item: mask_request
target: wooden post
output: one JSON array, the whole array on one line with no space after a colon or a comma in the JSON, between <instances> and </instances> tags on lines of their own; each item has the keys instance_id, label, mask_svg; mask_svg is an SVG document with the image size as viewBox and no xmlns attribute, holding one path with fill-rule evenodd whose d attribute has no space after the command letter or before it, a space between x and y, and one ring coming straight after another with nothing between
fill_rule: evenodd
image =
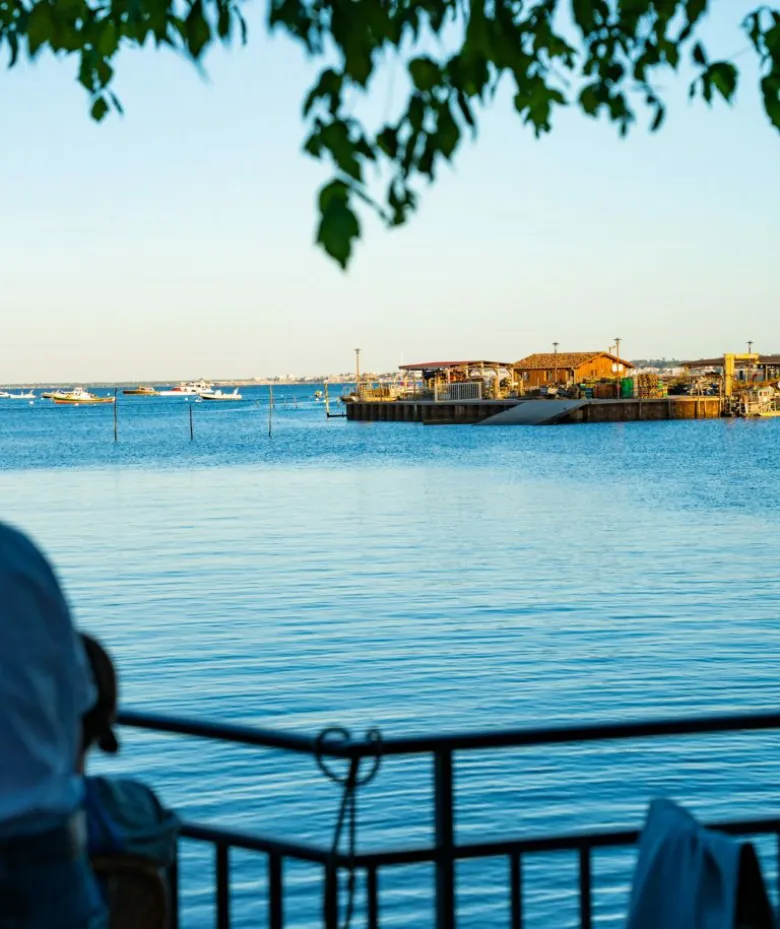
<instances>
[{"instance_id":1,"label":"wooden post","mask_svg":"<svg viewBox=\"0 0 780 929\"><path fill-rule=\"evenodd\" d=\"M355 351L356 361L356 382L355 393L358 400L360 399L360 355L361 349L356 347Z\"/></svg>"},{"instance_id":2,"label":"wooden post","mask_svg":"<svg viewBox=\"0 0 780 929\"><path fill-rule=\"evenodd\" d=\"M269 411L268 434L270 438L272 435L272 420L274 403L273 392L273 385L269 384Z\"/></svg>"},{"instance_id":3,"label":"wooden post","mask_svg":"<svg viewBox=\"0 0 780 929\"><path fill-rule=\"evenodd\" d=\"M190 437L192 441L194 438L193 418L192 405L192 401L190 400L188 401L189 415Z\"/></svg>"},{"instance_id":4,"label":"wooden post","mask_svg":"<svg viewBox=\"0 0 780 929\"><path fill-rule=\"evenodd\" d=\"M115 388L114 404L113 405L114 437L114 441L117 442L118 440L118 417L117 406L118 388Z\"/></svg>"}]
</instances>

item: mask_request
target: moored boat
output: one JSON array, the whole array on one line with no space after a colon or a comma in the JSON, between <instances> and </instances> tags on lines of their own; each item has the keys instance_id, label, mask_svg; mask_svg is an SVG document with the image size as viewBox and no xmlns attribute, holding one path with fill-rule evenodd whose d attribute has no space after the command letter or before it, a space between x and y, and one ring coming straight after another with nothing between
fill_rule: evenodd
<instances>
[{"instance_id":1,"label":"moored boat","mask_svg":"<svg viewBox=\"0 0 780 929\"><path fill-rule=\"evenodd\" d=\"M122 391L123 395L134 396L157 396L159 392L152 387L140 385L135 388L129 389L125 389Z\"/></svg>"},{"instance_id":2,"label":"moored boat","mask_svg":"<svg viewBox=\"0 0 780 929\"><path fill-rule=\"evenodd\" d=\"M20 392L16 394L9 393L5 394L5 399L22 400L32 400L36 399L36 394L32 391L28 391L26 392Z\"/></svg>"},{"instance_id":3,"label":"moored boat","mask_svg":"<svg viewBox=\"0 0 780 929\"><path fill-rule=\"evenodd\" d=\"M241 401L243 398L239 392L237 387L232 393L224 393L219 389L207 392L204 392L200 394L201 399L211 401Z\"/></svg>"},{"instance_id":4,"label":"moored boat","mask_svg":"<svg viewBox=\"0 0 780 929\"><path fill-rule=\"evenodd\" d=\"M101 397L87 391L80 387L76 387L71 391L64 392L60 391L54 393L52 399L55 404L84 405L91 404L114 403L115 399L113 396Z\"/></svg>"},{"instance_id":5,"label":"moored boat","mask_svg":"<svg viewBox=\"0 0 780 929\"><path fill-rule=\"evenodd\" d=\"M162 396L201 396L205 393L209 393L213 391L213 384L201 379L200 381L187 383L183 382L177 386L166 390L162 390L157 393Z\"/></svg>"}]
</instances>

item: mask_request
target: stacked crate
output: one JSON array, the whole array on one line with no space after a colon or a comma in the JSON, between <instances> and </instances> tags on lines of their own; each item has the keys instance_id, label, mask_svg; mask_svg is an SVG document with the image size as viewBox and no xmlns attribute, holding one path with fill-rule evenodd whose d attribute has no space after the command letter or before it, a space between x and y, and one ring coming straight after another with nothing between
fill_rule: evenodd
<instances>
[{"instance_id":1,"label":"stacked crate","mask_svg":"<svg viewBox=\"0 0 780 929\"><path fill-rule=\"evenodd\" d=\"M636 396L640 399L656 399L662 396L662 391L658 375L654 373L644 373L637 376Z\"/></svg>"}]
</instances>

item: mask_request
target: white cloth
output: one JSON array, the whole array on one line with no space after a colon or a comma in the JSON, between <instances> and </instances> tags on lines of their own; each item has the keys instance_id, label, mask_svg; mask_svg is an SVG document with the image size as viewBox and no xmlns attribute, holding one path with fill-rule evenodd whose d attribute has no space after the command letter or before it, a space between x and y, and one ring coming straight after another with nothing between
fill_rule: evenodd
<instances>
[{"instance_id":1,"label":"white cloth","mask_svg":"<svg viewBox=\"0 0 780 929\"><path fill-rule=\"evenodd\" d=\"M659 799L651 803L646 823L639 842L639 855L632 889L627 929L734 929L740 870L741 845L734 838L702 827L687 811L669 800Z\"/></svg>"},{"instance_id":2,"label":"white cloth","mask_svg":"<svg viewBox=\"0 0 780 929\"><path fill-rule=\"evenodd\" d=\"M82 804L83 780L75 772L81 734L81 716L95 702L96 696L81 643L71 622L70 613L59 584L47 560L25 535L0 523L0 838L45 831L63 823Z\"/></svg>"}]
</instances>

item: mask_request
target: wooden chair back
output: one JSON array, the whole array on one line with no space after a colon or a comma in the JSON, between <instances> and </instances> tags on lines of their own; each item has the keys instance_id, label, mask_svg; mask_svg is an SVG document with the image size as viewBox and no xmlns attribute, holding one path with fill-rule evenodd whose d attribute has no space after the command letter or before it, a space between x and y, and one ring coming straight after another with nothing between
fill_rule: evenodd
<instances>
[{"instance_id":1,"label":"wooden chair back","mask_svg":"<svg viewBox=\"0 0 780 929\"><path fill-rule=\"evenodd\" d=\"M168 881L164 871L147 861L135 857L118 855L95 858L91 862L94 872L102 887L109 910L109 929L170 929L170 895Z\"/></svg>"}]
</instances>

